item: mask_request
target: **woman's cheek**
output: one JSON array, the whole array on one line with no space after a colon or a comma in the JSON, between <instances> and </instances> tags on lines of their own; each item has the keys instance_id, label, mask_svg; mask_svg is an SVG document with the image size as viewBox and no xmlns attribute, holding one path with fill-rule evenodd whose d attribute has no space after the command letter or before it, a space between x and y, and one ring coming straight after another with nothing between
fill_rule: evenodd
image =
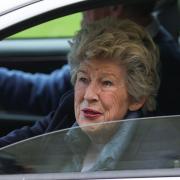
<instances>
[{"instance_id":1,"label":"woman's cheek","mask_svg":"<svg viewBox=\"0 0 180 180\"><path fill-rule=\"evenodd\" d=\"M115 99L119 97L116 97L114 93L112 92L113 93L109 92L104 92L106 93L102 93L101 96L101 103L103 104L104 108L108 109L112 109L110 108L113 107L118 103L115 103L119 100Z\"/></svg>"},{"instance_id":2,"label":"woman's cheek","mask_svg":"<svg viewBox=\"0 0 180 180\"><path fill-rule=\"evenodd\" d=\"M122 118L126 112L127 108L126 107L126 98L118 96L116 93L109 93L105 94L101 96L102 102L103 107L105 111L105 121L110 120L116 120Z\"/></svg>"},{"instance_id":3,"label":"woman's cheek","mask_svg":"<svg viewBox=\"0 0 180 180\"><path fill-rule=\"evenodd\" d=\"M108 93L104 93L104 95L102 92L101 97L101 103L105 112L105 119L109 118L112 112L111 113L112 109L114 109L115 102L114 102L112 94L110 93L106 94Z\"/></svg>"},{"instance_id":4,"label":"woman's cheek","mask_svg":"<svg viewBox=\"0 0 180 180\"><path fill-rule=\"evenodd\" d=\"M83 87L76 84L75 87L75 100L74 98L75 105L74 103L75 107L74 105L75 111L75 115L76 119L79 119L80 117L80 111L81 103L83 102L84 96L84 91L85 91Z\"/></svg>"}]
</instances>

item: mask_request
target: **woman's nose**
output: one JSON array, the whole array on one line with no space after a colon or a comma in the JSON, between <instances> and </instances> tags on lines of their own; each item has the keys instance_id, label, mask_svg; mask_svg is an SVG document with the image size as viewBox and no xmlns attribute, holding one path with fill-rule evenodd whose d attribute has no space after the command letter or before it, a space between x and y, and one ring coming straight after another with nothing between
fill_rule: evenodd
<instances>
[{"instance_id":1,"label":"woman's nose","mask_svg":"<svg viewBox=\"0 0 180 180\"><path fill-rule=\"evenodd\" d=\"M84 99L88 101L97 101L98 99L99 87L98 89L97 85L93 84L89 84L85 91Z\"/></svg>"}]
</instances>

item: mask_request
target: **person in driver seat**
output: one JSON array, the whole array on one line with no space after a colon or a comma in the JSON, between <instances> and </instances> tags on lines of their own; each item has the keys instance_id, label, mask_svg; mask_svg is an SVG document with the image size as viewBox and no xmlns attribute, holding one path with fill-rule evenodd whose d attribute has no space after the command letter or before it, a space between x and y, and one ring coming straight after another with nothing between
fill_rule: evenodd
<instances>
[{"instance_id":1,"label":"person in driver seat","mask_svg":"<svg viewBox=\"0 0 180 180\"><path fill-rule=\"evenodd\" d=\"M74 90L69 92L64 95L59 106L56 111L41 121L38 121L33 127L26 127L15 131L0 139L0 147L38 135L58 130L62 128L62 123L66 122L68 128L73 121L75 121L72 127L80 127L78 131L73 128L69 129L62 141L55 143L63 145L63 148L58 148L58 153L63 159L58 159L58 170L64 172L71 171L79 171L84 172L88 171L126 169L167 168L173 167L174 158L176 160L178 150L175 143L170 140L175 137L179 137L179 129L174 128L173 124L157 122L153 124L142 121L139 118L146 116L152 111L156 110L156 97L160 82L158 71L159 63L159 52L150 35L140 26L128 20L119 21L111 17L88 24L84 24L71 43L71 50L68 56L68 62L70 67L72 84L74 85ZM53 151L55 147L46 143L49 149ZM63 156L63 151L67 152L67 156ZM132 120L135 118L140 120L138 121ZM157 140L159 136L160 140Z\"/></svg>"},{"instance_id":2,"label":"person in driver seat","mask_svg":"<svg viewBox=\"0 0 180 180\"><path fill-rule=\"evenodd\" d=\"M114 158L119 159L128 145L128 141L133 137L132 132L135 127L136 121L122 121L119 126L115 122L123 119L138 118L145 116L150 112L156 110L156 97L160 82L158 72L159 52L150 35L140 26L128 20L119 21L112 18L107 18L83 26L81 30L76 35L71 43L71 50L68 56L68 60L70 67L72 84L74 85L74 91L67 92L61 101L61 103L56 112L45 119L38 121L36 125L32 127L24 127L24 129L17 130L4 137L0 138L0 145L3 146L24 139L41 134L57 130L61 127L61 123L66 122L72 122L76 120L74 126L80 126L80 131L75 135L73 130L70 130L65 138L65 143L66 149L72 150L72 156L69 161L63 161L62 169L69 169L69 162L75 171L85 171L103 169L108 169L109 163L111 164L111 168L118 166ZM79 144L81 140L86 141L87 146L81 147ZM73 151L78 148L82 151L79 156ZM110 126L103 123L114 121ZM120 145L110 146L118 141ZM97 163L96 161L97 157L102 157ZM93 123L96 126L86 126ZM109 157L113 162L109 162ZM73 167L72 162L76 162ZM108 152L103 155L104 151Z\"/></svg>"}]
</instances>

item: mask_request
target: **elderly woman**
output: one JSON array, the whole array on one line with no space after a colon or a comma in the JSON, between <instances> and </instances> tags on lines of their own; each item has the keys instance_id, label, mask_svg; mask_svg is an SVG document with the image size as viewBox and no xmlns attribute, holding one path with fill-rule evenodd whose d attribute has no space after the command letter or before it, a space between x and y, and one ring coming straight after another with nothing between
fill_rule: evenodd
<instances>
[{"instance_id":1,"label":"elderly woman","mask_svg":"<svg viewBox=\"0 0 180 180\"><path fill-rule=\"evenodd\" d=\"M73 39L71 52L68 57L71 70L72 82L74 85L74 103L75 117L77 124L81 128L82 132L78 132L78 136L79 140L77 140L77 131L73 129L69 131L65 141L70 142L72 151L76 152L78 147L80 153L74 157L70 164L76 171L82 171L112 169L119 166L117 161L128 144L127 142L133 134L133 129L135 125L135 121L128 122L124 121L118 124L114 122L124 119L142 117L144 113L155 110L156 106L155 99L159 85L159 77L157 72L158 58L158 51L151 38L141 27L129 21L118 21L107 18L83 27ZM68 163L62 168L69 169ZM82 140L86 144L82 147ZM114 121L113 123L104 123ZM116 144L114 148L112 144ZM73 162L76 162L73 167Z\"/></svg>"},{"instance_id":2,"label":"elderly woman","mask_svg":"<svg viewBox=\"0 0 180 180\"><path fill-rule=\"evenodd\" d=\"M67 153L68 159L61 161L63 171L81 171L102 170L119 169L118 159L123 156L124 152L128 147L130 139L132 138L136 121L121 121L125 119L143 117L147 112L155 110L156 104L155 100L159 84L159 78L157 70L158 60L158 51L150 36L145 32L143 28L128 20L120 21L108 18L83 26L71 43L72 47L68 57L71 70L72 82L74 85L74 92L69 92L65 94L58 109L54 115L49 117L42 121L36 123L36 125L30 128L24 128L16 131L0 139L0 144L7 144L43 133L61 129L63 122L67 122L67 127L76 120L75 126L80 126L80 130L73 128L66 133L64 148Z\"/></svg>"}]
</instances>

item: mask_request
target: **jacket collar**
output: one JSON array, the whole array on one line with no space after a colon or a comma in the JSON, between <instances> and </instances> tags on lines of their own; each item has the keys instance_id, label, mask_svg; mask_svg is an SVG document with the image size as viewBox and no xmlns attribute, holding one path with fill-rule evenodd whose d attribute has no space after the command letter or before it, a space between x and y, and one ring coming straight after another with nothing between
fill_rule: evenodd
<instances>
[{"instance_id":1,"label":"jacket collar","mask_svg":"<svg viewBox=\"0 0 180 180\"><path fill-rule=\"evenodd\" d=\"M105 170L113 170L116 166L120 157L121 157L128 146L130 142L133 135L134 129L135 131L136 123L137 121L132 119L135 118L142 117L142 113L139 111L135 112L128 112L128 113L125 118L119 125L120 125L118 130L111 139L103 148L99 156L94 165L90 171ZM75 163L76 169L81 170L82 165L84 157L85 157L88 147L90 144L90 140L86 134L82 132L76 122L71 129L68 132L65 138L65 143L66 141L68 145L72 152L73 152L74 156L72 161ZM127 120L127 119L131 119L132 120Z\"/></svg>"},{"instance_id":2,"label":"jacket collar","mask_svg":"<svg viewBox=\"0 0 180 180\"><path fill-rule=\"evenodd\" d=\"M136 118L140 117L141 112L129 112L124 121L123 119L121 123L118 124L120 125L118 130L111 139L104 147L97 160L95 164L92 168L91 170L93 171L100 170L114 170L120 158L121 157L128 146L134 133L133 133L136 127L136 123L137 121L133 119ZM130 119L132 120L127 120Z\"/></svg>"}]
</instances>

